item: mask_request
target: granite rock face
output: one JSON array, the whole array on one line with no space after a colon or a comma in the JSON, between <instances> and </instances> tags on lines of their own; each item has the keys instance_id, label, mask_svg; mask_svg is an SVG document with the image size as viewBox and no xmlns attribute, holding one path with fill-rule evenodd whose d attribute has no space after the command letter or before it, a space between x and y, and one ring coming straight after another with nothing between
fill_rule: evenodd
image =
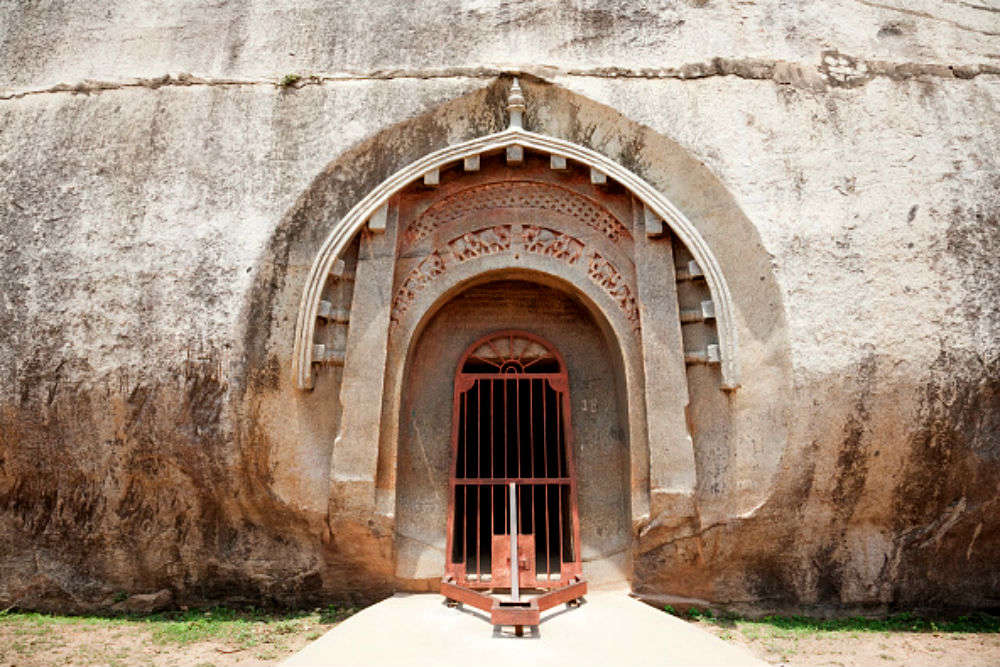
<instances>
[{"instance_id":1,"label":"granite rock face","mask_svg":"<svg viewBox=\"0 0 1000 667\"><path fill-rule=\"evenodd\" d=\"M739 415L739 428L705 428L695 437L698 519L664 531L633 519L632 586L651 598L700 601L750 610L997 607L1000 599L1000 224L1000 14L988 3L907 2L733 3L720 0L653 3L473 2L406 7L398 3L8 3L0 13L0 606L79 611L109 607L116 593L167 592L176 605L215 602L293 605L376 598L402 586L395 568L390 526L342 524L328 506L331 458L343 400L337 373L323 370L312 393L291 386L291 346L304 278L332 224L394 171L441 147L502 129L509 73L522 74L529 128L592 148L643 176L693 219L724 267L744 331L743 389L706 398L692 389L693 424Z\"/></svg>"}]
</instances>

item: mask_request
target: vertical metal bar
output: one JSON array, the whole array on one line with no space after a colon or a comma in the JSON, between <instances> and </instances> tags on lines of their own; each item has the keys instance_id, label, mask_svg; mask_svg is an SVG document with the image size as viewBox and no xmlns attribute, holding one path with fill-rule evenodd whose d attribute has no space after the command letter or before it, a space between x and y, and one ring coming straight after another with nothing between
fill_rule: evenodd
<instances>
[{"instance_id":1,"label":"vertical metal bar","mask_svg":"<svg viewBox=\"0 0 1000 667\"><path fill-rule=\"evenodd\" d=\"M494 455L495 451L495 412L494 408L495 388L495 380L491 379L490 382L490 443L490 464L489 469L491 478L496 478L496 464Z\"/></svg>"},{"instance_id":2,"label":"vertical metal bar","mask_svg":"<svg viewBox=\"0 0 1000 667\"><path fill-rule=\"evenodd\" d=\"M476 484L476 500L475 517L476 529L475 533L476 565L477 578L481 581L481 529L482 499L481 485ZM479 383L479 394L477 398L479 406L478 414L479 423L477 426L477 446L476 477L481 478L483 471L483 459L481 443L481 432L482 424L485 415L482 406L483 401L482 380Z\"/></svg>"},{"instance_id":3,"label":"vertical metal bar","mask_svg":"<svg viewBox=\"0 0 1000 667\"><path fill-rule=\"evenodd\" d=\"M512 509L510 512L510 528L511 588L512 601L516 602L520 602L519 587L518 533L518 529L517 512L513 509L517 501L517 496L516 483L512 482L509 485L509 499Z\"/></svg>"},{"instance_id":4,"label":"vertical metal bar","mask_svg":"<svg viewBox=\"0 0 1000 667\"><path fill-rule=\"evenodd\" d=\"M527 502L530 490L530 484L526 486L522 483L519 487L518 497L519 517L519 529L526 535L532 534L528 531L530 519L530 511L527 506ZM529 549L533 549L533 540L530 545L526 545L526 555L527 563L533 566L534 554ZM529 586L535 586L535 582L537 575L537 567L532 567L535 571L531 576ZM525 508L523 512L521 510L522 506Z\"/></svg>"},{"instance_id":5,"label":"vertical metal bar","mask_svg":"<svg viewBox=\"0 0 1000 667\"><path fill-rule=\"evenodd\" d=\"M469 478L468 469L468 462L469 454L468 450L469 440L468 436L471 420L469 412L469 404L468 397L469 391L462 392L462 405L461 409L463 429L460 447L464 454L464 461L455 463L456 472L460 463L464 463L462 470L462 478Z\"/></svg>"},{"instance_id":6,"label":"vertical metal bar","mask_svg":"<svg viewBox=\"0 0 1000 667\"><path fill-rule=\"evenodd\" d=\"M530 450L529 469L528 475L535 478L534 461L534 406L533 393L534 379L529 379L529 446Z\"/></svg>"},{"instance_id":7,"label":"vertical metal bar","mask_svg":"<svg viewBox=\"0 0 1000 667\"><path fill-rule=\"evenodd\" d=\"M528 382L529 390L529 403L528 407L529 415L529 459L528 474L531 478L535 478L534 457L534 394L533 387L536 380L529 378ZM535 537L534 545L532 548L532 558L536 558L538 543L538 529L537 514L534 495L535 487L533 484L528 486L528 494L527 501L531 530ZM535 577L537 586L537 581L538 575L536 562L536 568Z\"/></svg>"},{"instance_id":8,"label":"vertical metal bar","mask_svg":"<svg viewBox=\"0 0 1000 667\"><path fill-rule=\"evenodd\" d=\"M533 490L534 488L532 484L527 484L522 487L521 497L525 498L526 512L525 518L528 523L521 529L526 531L525 534L534 534L536 530L535 525L535 518L533 508ZM532 550L529 557L534 560L535 556L534 550L537 543L537 537L531 548ZM535 578L537 581L537 564L536 566Z\"/></svg>"},{"instance_id":9,"label":"vertical metal bar","mask_svg":"<svg viewBox=\"0 0 1000 667\"><path fill-rule=\"evenodd\" d=\"M507 388L509 383L505 376L502 381L503 391L503 426L504 430L503 437L503 459L504 463L503 472L503 477L510 477L509 462L509 458L510 454L509 449L509 415L508 393Z\"/></svg>"},{"instance_id":10,"label":"vertical metal bar","mask_svg":"<svg viewBox=\"0 0 1000 667\"><path fill-rule=\"evenodd\" d=\"M477 380L477 418L476 441L476 465L475 478L481 478L483 473L483 464L481 436L481 432L485 417L485 412L483 409L483 380Z\"/></svg>"},{"instance_id":11,"label":"vertical metal bar","mask_svg":"<svg viewBox=\"0 0 1000 667\"><path fill-rule=\"evenodd\" d=\"M547 405L547 380L543 380L541 384L542 386L542 400L541 404L542 410L543 454L543 469L545 478L549 478L548 469ZM544 496L543 515L545 519L546 559L546 569L547 577L551 580L551 532L549 529L549 515L548 508L549 486L547 481L544 485Z\"/></svg>"},{"instance_id":12,"label":"vertical metal bar","mask_svg":"<svg viewBox=\"0 0 1000 667\"><path fill-rule=\"evenodd\" d=\"M561 428L561 392L556 392L556 472L557 476L562 477L562 451L563 440ZM562 506L562 483L557 486L557 512L556 516L557 524L557 533L559 541L559 565L561 573L563 560L563 535Z\"/></svg>"},{"instance_id":13,"label":"vertical metal bar","mask_svg":"<svg viewBox=\"0 0 1000 667\"><path fill-rule=\"evenodd\" d=\"M495 464L495 439L494 435L495 431L495 413L494 406L495 384L496 380L490 380L491 389L490 394L490 436L491 478L495 479L496 475ZM496 534L495 525L495 508L493 500L494 496L494 489L492 485L489 485L490 497L490 543L489 547L492 551L492 535ZM494 565L491 557L491 567Z\"/></svg>"},{"instance_id":14,"label":"vertical metal bar","mask_svg":"<svg viewBox=\"0 0 1000 667\"><path fill-rule=\"evenodd\" d=\"M476 530L474 539L476 551L476 569L477 579L481 579L481 530L480 519L482 511L482 494L481 492L482 486L477 484L476 487Z\"/></svg>"},{"instance_id":15,"label":"vertical metal bar","mask_svg":"<svg viewBox=\"0 0 1000 667\"><path fill-rule=\"evenodd\" d=\"M520 388L522 380L519 374L514 382L515 394L515 413L516 423L515 434L516 438L515 453L516 466L515 469L515 477L521 477L520 460L522 453L521 425L520 414Z\"/></svg>"},{"instance_id":16,"label":"vertical metal bar","mask_svg":"<svg viewBox=\"0 0 1000 667\"><path fill-rule=\"evenodd\" d=\"M454 389L452 411L452 426L451 441L452 463L449 484L449 511L447 519L446 554L446 567L449 573L454 573L454 564L453 559L454 553L455 513L457 509L456 505L458 464L458 453L460 436L461 412L461 402L459 398L463 384L459 383L460 373L456 378Z\"/></svg>"},{"instance_id":17,"label":"vertical metal bar","mask_svg":"<svg viewBox=\"0 0 1000 667\"><path fill-rule=\"evenodd\" d=\"M467 554L467 550L469 519L468 491L469 485L466 483L463 487L463 520L464 526L462 544L462 561L468 569ZM470 438L468 437L469 425L471 422L468 406L468 392L464 392L463 397L466 429L463 438L463 442L465 457L465 462L464 476L467 481L470 477L469 470L469 452ZM474 386L478 386L478 382Z\"/></svg>"},{"instance_id":18,"label":"vertical metal bar","mask_svg":"<svg viewBox=\"0 0 1000 667\"><path fill-rule=\"evenodd\" d=\"M507 389L508 381L505 377L501 382L503 387L503 425L504 429L503 442L503 477L510 477L509 462L510 453L509 450L509 414L508 393ZM504 503L505 510L503 519L505 526L508 525L509 520L507 516L510 512L510 508Z\"/></svg>"}]
</instances>

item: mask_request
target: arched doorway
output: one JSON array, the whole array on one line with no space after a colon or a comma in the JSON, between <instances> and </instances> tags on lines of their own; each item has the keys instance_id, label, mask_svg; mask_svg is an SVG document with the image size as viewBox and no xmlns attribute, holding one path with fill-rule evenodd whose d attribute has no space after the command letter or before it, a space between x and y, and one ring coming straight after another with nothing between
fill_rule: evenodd
<instances>
[{"instance_id":1,"label":"arched doorway","mask_svg":"<svg viewBox=\"0 0 1000 667\"><path fill-rule=\"evenodd\" d=\"M460 585L476 588L510 587L512 581L511 540L515 537L520 587L554 588L581 574L580 537L575 468L573 460L571 406L567 369L560 355L550 343L526 331L512 330L496 332L471 344L461 359L455 377L452 438L452 471L450 483L446 574Z\"/></svg>"},{"instance_id":2,"label":"arched doorway","mask_svg":"<svg viewBox=\"0 0 1000 667\"><path fill-rule=\"evenodd\" d=\"M629 477L630 449L628 425L629 416L623 358L612 331L587 305L585 298L561 283L545 284L539 275L500 274L450 294L416 336L407 358L400 393L400 420L395 503L395 553L397 576L402 580L436 582L451 565L465 562L460 551L465 544L465 559L480 545L480 564L471 573L492 577L492 532L487 532L481 519L479 543L468 538L479 534L474 527L455 538L456 424L456 396L484 402L477 417L489 419L489 386L483 386L479 394L464 385L477 376L493 381L498 402L504 397L497 366L470 357L499 331L520 331L553 356L526 367L525 378L537 377L527 399L544 396L537 379L550 377L547 420L554 415L552 393L561 393L559 423L571 422L560 455L574 467L580 532L567 534L573 545L563 545L563 554L571 554L588 580L597 583L625 582L629 579L631 526ZM536 581L543 588L557 586L563 571L554 533L536 538L536 571L545 576ZM497 485L507 482L506 471L481 475ZM540 515L545 491L529 491ZM499 514L502 501L497 500L496 535L507 525ZM546 422L549 434L540 438L536 430L534 445L552 436L555 422ZM536 517L545 525L556 515L546 507L544 516ZM555 489L548 490L549 499L556 503ZM527 441L529 455L533 446L529 430ZM484 424L480 438L489 433ZM556 472L550 458L549 473Z\"/></svg>"},{"instance_id":3,"label":"arched doorway","mask_svg":"<svg viewBox=\"0 0 1000 667\"><path fill-rule=\"evenodd\" d=\"M560 339L593 315L604 338L605 360L617 367L574 396L590 408L575 412L598 433L586 446L611 450L611 456L577 456L581 479L592 480L580 486L581 552L585 571L603 561L614 578L630 568L634 536L695 530L700 519L695 500L697 470L688 407L691 375L712 402L709 419L732 409L718 388L736 388L735 337L729 293L717 262L693 224L642 179L593 150L523 130L513 105L508 130L432 153L395 174L365 196L329 235L312 266L299 311L293 372L300 387L310 388L317 377L334 382L341 408L330 458L329 533L344 535L359 527L376 540L381 561L407 586L420 587L445 567L454 362L475 338L513 322L491 319L476 311L457 321L433 344L424 327L463 288L494 277L528 277L580 298L589 314L554 322L547 333L536 326L543 308L533 310L525 328L545 336L566 354L575 342ZM603 486L581 470L593 461L615 468L614 480ZM609 398L610 378L620 379L621 393ZM352 539L340 539L345 550L355 548ZM414 397L427 394L429 405ZM415 345L428 347L414 356Z\"/></svg>"},{"instance_id":4,"label":"arched doorway","mask_svg":"<svg viewBox=\"0 0 1000 667\"><path fill-rule=\"evenodd\" d=\"M294 309L288 286L301 287L290 366L292 384L304 392L287 402L285 374L268 374L258 390L269 409L294 418L279 459L261 460L275 471L274 489L283 498L302 498L308 480L308 506L317 518L337 582L375 579L391 587L431 591L446 567L455 368L469 344L501 327L527 330L548 340L565 356L571 387L582 566L588 581L625 581L662 590L666 581L697 580L658 563L687 557L670 544L756 510L772 490L787 437L787 331L781 295L760 237L726 187L681 147L600 105L546 83L532 82L530 88L543 97L529 131L519 123L495 133L492 121L427 142L426 156L409 139L422 124L405 122L331 163L288 217L274 247L296 262L314 256L304 283L272 271L262 274L271 288L252 310L289 325L284 315ZM265 357L266 340L248 337L252 368L280 368L287 356ZM493 119L472 109L498 95L457 100L446 116ZM737 354L751 361L753 389L739 389ZM585 126L614 128L602 137L578 132L580 112L589 118ZM500 281L547 287L529 294L516 285L486 285ZM272 326L267 340L289 339ZM515 300L533 306L508 309ZM667 198L684 205L690 219Z\"/></svg>"}]
</instances>

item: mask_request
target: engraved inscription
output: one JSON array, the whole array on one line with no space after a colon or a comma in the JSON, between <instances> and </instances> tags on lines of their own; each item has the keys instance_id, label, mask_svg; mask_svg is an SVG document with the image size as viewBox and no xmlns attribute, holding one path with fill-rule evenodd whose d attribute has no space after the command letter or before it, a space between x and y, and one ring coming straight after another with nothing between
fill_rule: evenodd
<instances>
[{"instance_id":1,"label":"engraved inscription","mask_svg":"<svg viewBox=\"0 0 1000 667\"><path fill-rule=\"evenodd\" d=\"M548 256L565 261L569 264L573 264L583 256L585 246L583 242L567 234L555 230L529 225L525 225L522 230L522 240L526 251Z\"/></svg>"}]
</instances>

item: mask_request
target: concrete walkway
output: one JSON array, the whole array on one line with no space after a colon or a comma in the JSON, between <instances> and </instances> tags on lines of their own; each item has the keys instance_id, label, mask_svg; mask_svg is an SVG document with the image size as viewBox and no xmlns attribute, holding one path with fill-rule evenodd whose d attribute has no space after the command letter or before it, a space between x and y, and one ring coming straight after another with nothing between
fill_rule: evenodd
<instances>
[{"instance_id":1,"label":"concrete walkway","mask_svg":"<svg viewBox=\"0 0 1000 667\"><path fill-rule=\"evenodd\" d=\"M355 614L282 664L288 667L331 665L358 666L402 666L525 667L535 665L549 667L604 667L690 665L767 665L742 648L727 643L683 621L627 596L624 592L600 591L588 594L583 605L573 610L563 605L543 614L537 635L516 638L510 628L496 634L487 614L468 607L448 608L439 594L397 595Z\"/></svg>"}]
</instances>

